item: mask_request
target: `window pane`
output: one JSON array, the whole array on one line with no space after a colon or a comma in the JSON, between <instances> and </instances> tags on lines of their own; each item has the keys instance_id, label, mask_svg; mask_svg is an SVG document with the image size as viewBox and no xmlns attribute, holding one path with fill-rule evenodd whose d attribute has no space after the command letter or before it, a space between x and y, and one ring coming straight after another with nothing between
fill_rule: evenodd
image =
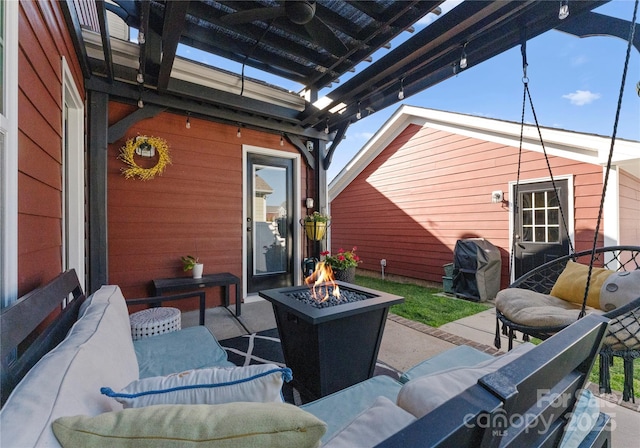
<instances>
[{"instance_id":1,"label":"window pane","mask_svg":"<svg viewBox=\"0 0 640 448\"><path fill-rule=\"evenodd\" d=\"M545 210L536 210L535 213L535 224L538 225L544 225L545 223L545 214L546 216Z\"/></svg>"},{"instance_id":2,"label":"window pane","mask_svg":"<svg viewBox=\"0 0 640 448\"><path fill-rule=\"evenodd\" d=\"M548 206L551 207L557 207L559 206L558 199L554 191L550 191L548 192L547 193L547 198Z\"/></svg>"},{"instance_id":3,"label":"window pane","mask_svg":"<svg viewBox=\"0 0 640 448\"><path fill-rule=\"evenodd\" d=\"M535 242L545 242L545 227L535 227Z\"/></svg>"},{"instance_id":4,"label":"window pane","mask_svg":"<svg viewBox=\"0 0 640 448\"><path fill-rule=\"evenodd\" d=\"M528 242L534 241L532 239L533 233L533 229L530 227L527 227L523 228L523 241Z\"/></svg>"},{"instance_id":5,"label":"window pane","mask_svg":"<svg viewBox=\"0 0 640 448\"><path fill-rule=\"evenodd\" d=\"M537 192L535 193L534 194L534 203L536 208L541 208L545 207L545 192Z\"/></svg>"},{"instance_id":6,"label":"window pane","mask_svg":"<svg viewBox=\"0 0 640 448\"><path fill-rule=\"evenodd\" d=\"M548 242L559 242L559 227L549 227L548 230Z\"/></svg>"},{"instance_id":7,"label":"window pane","mask_svg":"<svg viewBox=\"0 0 640 448\"><path fill-rule=\"evenodd\" d=\"M559 224L559 213L557 209L552 209L547 211L547 224L552 225L556 224L555 225Z\"/></svg>"},{"instance_id":8,"label":"window pane","mask_svg":"<svg viewBox=\"0 0 640 448\"><path fill-rule=\"evenodd\" d=\"M522 207L525 208L531 208L532 206L532 193L523 193L522 196Z\"/></svg>"},{"instance_id":9,"label":"window pane","mask_svg":"<svg viewBox=\"0 0 640 448\"><path fill-rule=\"evenodd\" d=\"M530 210L527 210L523 211L523 225L531 225L533 224L532 219L532 211Z\"/></svg>"}]
</instances>

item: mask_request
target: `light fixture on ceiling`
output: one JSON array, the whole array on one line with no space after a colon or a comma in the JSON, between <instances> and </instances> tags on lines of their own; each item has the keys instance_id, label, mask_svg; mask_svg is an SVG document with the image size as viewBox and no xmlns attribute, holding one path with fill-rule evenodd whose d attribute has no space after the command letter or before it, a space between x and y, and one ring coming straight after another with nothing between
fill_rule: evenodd
<instances>
[{"instance_id":1,"label":"light fixture on ceiling","mask_svg":"<svg viewBox=\"0 0 640 448\"><path fill-rule=\"evenodd\" d=\"M462 54L460 59L459 66L462 70L466 69L468 64L467 57L466 49L467 43L465 43L462 50Z\"/></svg>"},{"instance_id":2,"label":"light fixture on ceiling","mask_svg":"<svg viewBox=\"0 0 640 448\"><path fill-rule=\"evenodd\" d=\"M237 138L241 138L242 136L241 131L241 127L239 122L238 125L237 132L236 134Z\"/></svg>"},{"instance_id":3,"label":"light fixture on ceiling","mask_svg":"<svg viewBox=\"0 0 640 448\"><path fill-rule=\"evenodd\" d=\"M360 102L358 102L358 110L356 114L356 119L359 120L363 117L362 116L360 105Z\"/></svg>"},{"instance_id":4,"label":"light fixture on ceiling","mask_svg":"<svg viewBox=\"0 0 640 448\"><path fill-rule=\"evenodd\" d=\"M324 130L325 134L329 134L330 131L329 126L329 121L327 118L326 123L326 125Z\"/></svg>"},{"instance_id":5,"label":"light fixture on ceiling","mask_svg":"<svg viewBox=\"0 0 640 448\"><path fill-rule=\"evenodd\" d=\"M190 129L191 127L190 118L189 114L186 119L186 126L185 124L186 129Z\"/></svg>"},{"instance_id":6,"label":"light fixture on ceiling","mask_svg":"<svg viewBox=\"0 0 640 448\"><path fill-rule=\"evenodd\" d=\"M143 72L138 72L136 79L139 84L143 84L144 82L144 77L142 73Z\"/></svg>"},{"instance_id":7,"label":"light fixture on ceiling","mask_svg":"<svg viewBox=\"0 0 640 448\"><path fill-rule=\"evenodd\" d=\"M398 98L399 100L403 100L405 96L404 95L404 85L403 87L404 78L401 78L400 83L400 90L398 93Z\"/></svg>"},{"instance_id":8,"label":"light fixture on ceiling","mask_svg":"<svg viewBox=\"0 0 640 448\"><path fill-rule=\"evenodd\" d=\"M561 21L562 20L566 19L569 15L569 1L567 0L560 0L560 5L558 17Z\"/></svg>"},{"instance_id":9,"label":"light fixture on ceiling","mask_svg":"<svg viewBox=\"0 0 640 448\"><path fill-rule=\"evenodd\" d=\"M284 145L284 134L281 134L280 142L280 146L283 147Z\"/></svg>"}]
</instances>

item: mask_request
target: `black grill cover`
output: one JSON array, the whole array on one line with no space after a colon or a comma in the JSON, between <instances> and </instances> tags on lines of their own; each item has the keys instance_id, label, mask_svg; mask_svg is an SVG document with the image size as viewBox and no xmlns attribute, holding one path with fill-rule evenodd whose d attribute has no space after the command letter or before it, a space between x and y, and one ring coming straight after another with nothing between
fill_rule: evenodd
<instances>
[{"instance_id":1,"label":"black grill cover","mask_svg":"<svg viewBox=\"0 0 640 448\"><path fill-rule=\"evenodd\" d=\"M483 301L494 299L500 289L501 265L501 257L499 249L488 241L481 238L457 240L454 252L453 292L457 296L476 301Z\"/></svg>"}]
</instances>

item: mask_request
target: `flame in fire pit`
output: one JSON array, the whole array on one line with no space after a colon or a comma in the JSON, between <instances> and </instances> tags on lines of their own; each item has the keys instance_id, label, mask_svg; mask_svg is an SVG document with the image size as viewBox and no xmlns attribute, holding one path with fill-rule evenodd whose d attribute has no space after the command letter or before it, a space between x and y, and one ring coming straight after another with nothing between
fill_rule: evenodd
<instances>
[{"instance_id":1,"label":"flame in fire pit","mask_svg":"<svg viewBox=\"0 0 640 448\"><path fill-rule=\"evenodd\" d=\"M340 299L340 291L338 286L335 282L332 267L321 260L317 265L313 273L305 279L305 284L311 287L313 299L320 303L327 301L330 297L330 294Z\"/></svg>"}]
</instances>

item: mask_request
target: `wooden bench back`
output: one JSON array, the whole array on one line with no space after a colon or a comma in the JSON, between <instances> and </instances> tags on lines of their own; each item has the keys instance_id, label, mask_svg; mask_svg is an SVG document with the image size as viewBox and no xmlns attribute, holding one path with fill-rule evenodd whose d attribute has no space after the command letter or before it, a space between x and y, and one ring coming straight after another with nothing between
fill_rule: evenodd
<instances>
[{"instance_id":1,"label":"wooden bench back","mask_svg":"<svg viewBox=\"0 0 640 448\"><path fill-rule=\"evenodd\" d=\"M10 393L32 367L47 353L59 344L66 336L72 325L76 322L80 305L84 302L85 297L74 269L63 273L47 284L30 292L2 311L0 315L0 356L1 360L0 383L0 405L4 404ZM42 323L48 320L57 310L58 312L50 323ZM46 325L39 334L34 334L40 327Z\"/></svg>"},{"instance_id":2,"label":"wooden bench back","mask_svg":"<svg viewBox=\"0 0 640 448\"><path fill-rule=\"evenodd\" d=\"M580 391L585 385L608 325L608 320L596 315L589 315L566 328L541 344L493 373L483 377L473 386L415 422L382 443L377 447L475 447L524 446L531 447L556 446L560 441L569 416L574 408Z\"/></svg>"}]
</instances>

